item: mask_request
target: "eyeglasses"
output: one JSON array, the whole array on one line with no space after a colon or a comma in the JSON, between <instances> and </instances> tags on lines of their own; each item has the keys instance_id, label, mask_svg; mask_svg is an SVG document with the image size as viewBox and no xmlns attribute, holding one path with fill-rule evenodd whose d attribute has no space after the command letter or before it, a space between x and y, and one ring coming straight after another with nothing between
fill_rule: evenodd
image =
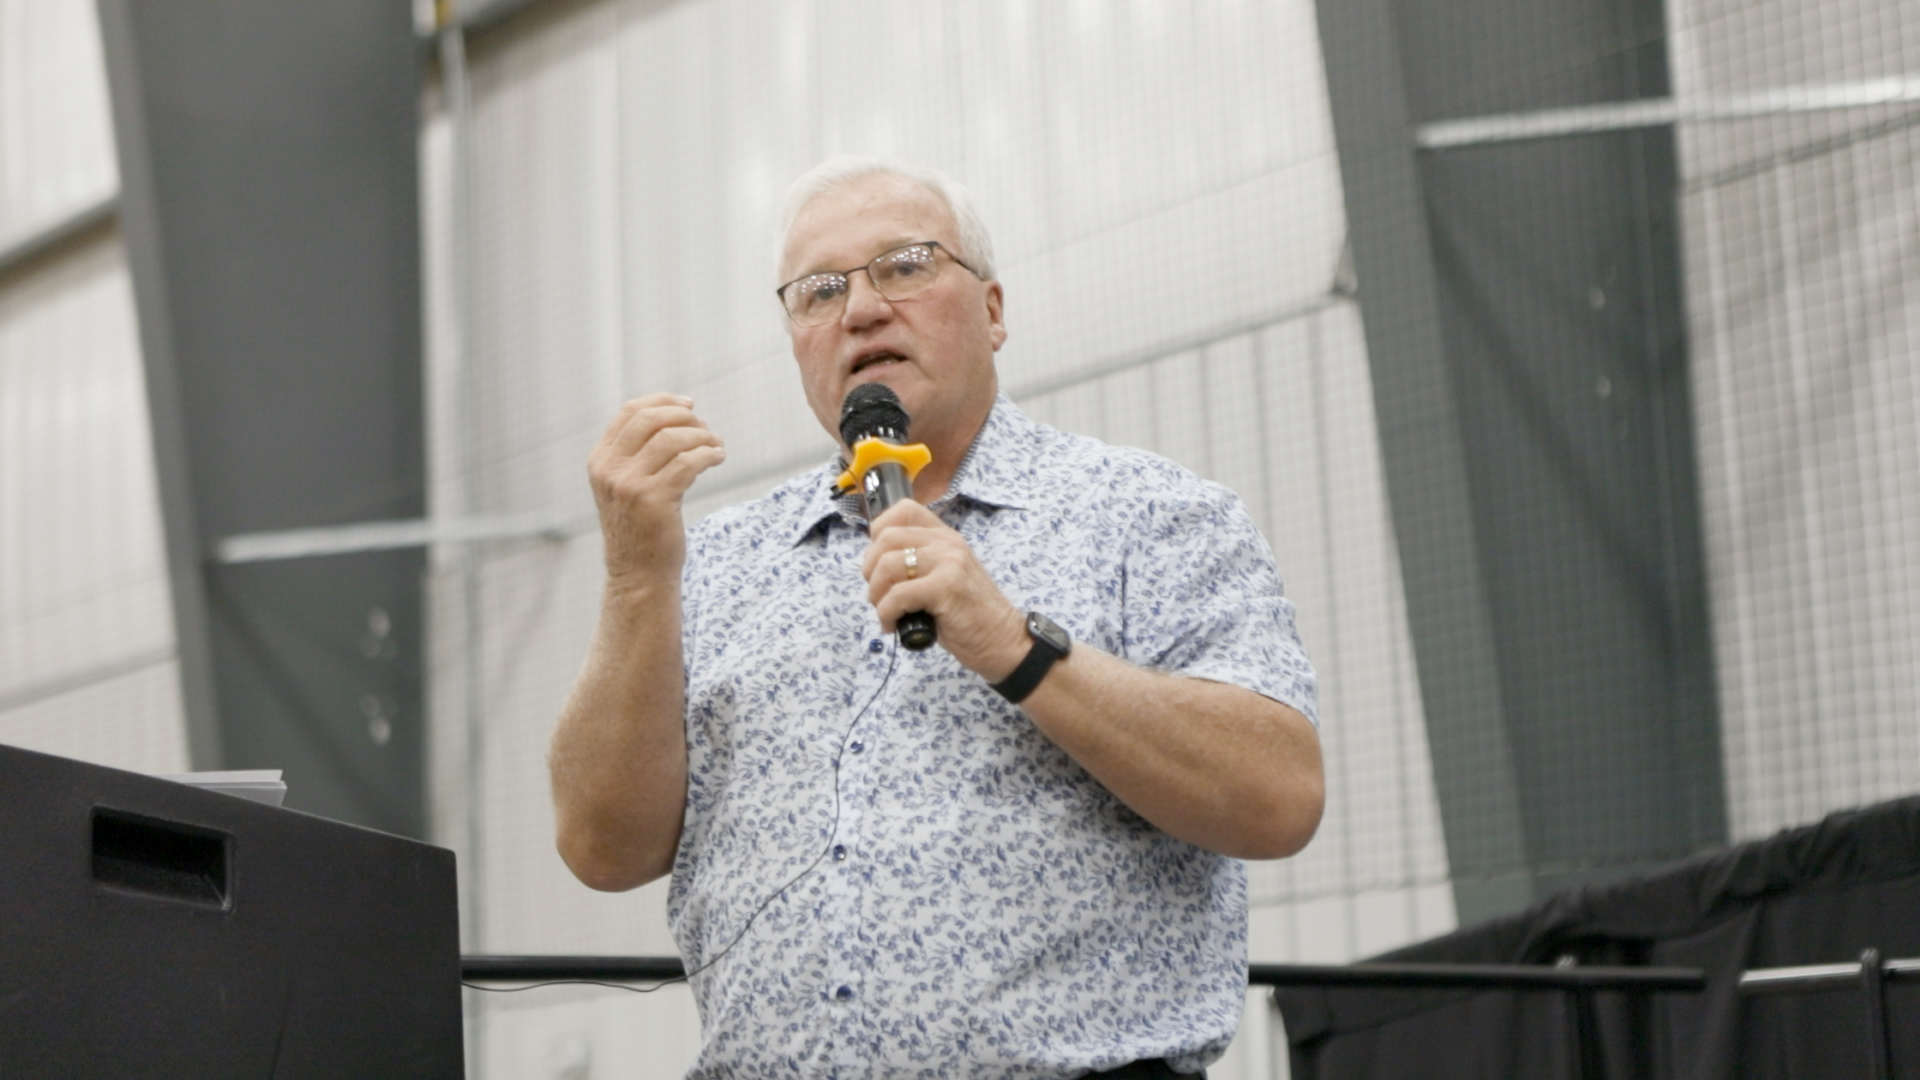
<instances>
[{"instance_id":1,"label":"eyeglasses","mask_svg":"<svg viewBox=\"0 0 1920 1080\"><path fill-rule=\"evenodd\" d=\"M839 319L844 310L850 290L850 275L864 269L876 291L890 303L905 300L923 293L934 284L938 275L937 252L944 251L947 257L977 277L978 273L938 242L929 240L914 243L887 251L864 266L840 272L822 272L808 275L784 285L776 292L791 320L798 326L809 327L824 325Z\"/></svg>"}]
</instances>

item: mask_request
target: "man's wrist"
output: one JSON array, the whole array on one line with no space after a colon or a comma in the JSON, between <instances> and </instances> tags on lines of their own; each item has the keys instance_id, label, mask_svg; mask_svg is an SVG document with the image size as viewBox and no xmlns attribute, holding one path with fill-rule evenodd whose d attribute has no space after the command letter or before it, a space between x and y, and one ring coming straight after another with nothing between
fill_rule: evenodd
<instances>
[{"instance_id":1,"label":"man's wrist","mask_svg":"<svg viewBox=\"0 0 1920 1080\"><path fill-rule=\"evenodd\" d=\"M976 670L991 685L1005 680L1024 660L1033 642L1025 629L1025 612L1009 606L1003 624L1005 629L989 663Z\"/></svg>"},{"instance_id":2,"label":"man's wrist","mask_svg":"<svg viewBox=\"0 0 1920 1080\"><path fill-rule=\"evenodd\" d=\"M603 588L602 615L619 620L647 615L663 603L673 603L677 601L679 585L679 574L670 575L650 574L608 578Z\"/></svg>"}]
</instances>

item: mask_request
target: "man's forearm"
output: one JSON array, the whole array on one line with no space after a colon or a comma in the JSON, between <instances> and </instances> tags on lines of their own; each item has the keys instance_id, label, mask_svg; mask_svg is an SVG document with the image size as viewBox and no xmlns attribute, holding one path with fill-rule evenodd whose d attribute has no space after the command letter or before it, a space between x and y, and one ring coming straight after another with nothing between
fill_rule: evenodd
<instances>
[{"instance_id":1,"label":"man's forearm","mask_svg":"<svg viewBox=\"0 0 1920 1080\"><path fill-rule=\"evenodd\" d=\"M1218 682L1184 678L1142 668L1078 643L1067 658L1057 663L1021 707L1043 732L1123 802L1168 834L1221 854L1248 859L1282 858L1302 849L1317 830L1324 803L1324 781L1318 733L1299 712L1246 689Z\"/></svg>"},{"instance_id":2,"label":"man's forearm","mask_svg":"<svg viewBox=\"0 0 1920 1080\"><path fill-rule=\"evenodd\" d=\"M556 724L549 757L559 854L579 879L595 889L614 891L636 887L670 873L679 839L687 782L680 611L677 583L662 582L656 589L607 594L588 660Z\"/></svg>"},{"instance_id":3,"label":"man's forearm","mask_svg":"<svg viewBox=\"0 0 1920 1080\"><path fill-rule=\"evenodd\" d=\"M559 854L578 878L591 887L606 890L630 889L669 873L678 844L687 785L679 582L686 551L681 506L687 489L702 472L724 461L724 445L693 412L690 397L659 392L626 402L614 417L588 457L588 474L600 519L607 576L600 621L588 660L556 725L549 756Z\"/></svg>"},{"instance_id":4,"label":"man's forearm","mask_svg":"<svg viewBox=\"0 0 1920 1080\"><path fill-rule=\"evenodd\" d=\"M1076 645L1065 659L1055 663L1022 707L1040 730L1126 804L1165 832L1215 852L1242 858L1276 858L1296 853L1313 837L1324 805L1324 784L1318 734L1299 712L1249 690L1218 682L1184 678L1140 668L1087 645ZM883 627L890 630L903 611L928 611L938 619L941 647L991 684L1006 680L1032 646L1022 613L1010 603L960 534L918 503L902 502L877 519L862 569ZM927 570L909 574L904 556L909 547Z\"/></svg>"}]
</instances>

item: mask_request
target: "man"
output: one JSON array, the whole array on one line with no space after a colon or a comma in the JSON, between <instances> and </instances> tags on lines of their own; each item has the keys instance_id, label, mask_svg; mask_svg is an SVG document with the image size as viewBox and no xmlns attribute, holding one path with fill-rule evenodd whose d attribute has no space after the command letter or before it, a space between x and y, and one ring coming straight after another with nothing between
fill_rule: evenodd
<instances>
[{"instance_id":1,"label":"man","mask_svg":"<svg viewBox=\"0 0 1920 1080\"><path fill-rule=\"evenodd\" d=\"M668 911L701 1007L705 1039L693 1076L1075 1077L1091 1070L1152 1077L1199 1071L1230 1041L1244 1000L1245 859L1289 856L1311 839L1324 801L1311 676L1268 550L1237 498L1156 456L1062 433L1030 421L998 393L994 356L1007 335L989 242L965 190L930 170L841 158L800 179L790 197L778 277L807 402L837 440L840 406L853 386L880 381L896 392L933 459L904 500L869 524L830 491L834 462L684 531L682 494L725 450L684 397L661 393L626 404L588 463L605 539L608 580L593 651L555 730L551 759L560 854L595 889L628 889L672 872ZM887 637L904 612L934 616L939 647L908 653Z\"/></svg>"}]
</instances>

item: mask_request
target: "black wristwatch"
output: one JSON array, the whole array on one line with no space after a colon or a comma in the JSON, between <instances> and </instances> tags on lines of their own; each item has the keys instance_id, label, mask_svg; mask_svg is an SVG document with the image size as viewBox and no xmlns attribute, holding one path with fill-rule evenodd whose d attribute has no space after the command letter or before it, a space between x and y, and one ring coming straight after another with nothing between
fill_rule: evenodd
<instances>
[{"instance_id":1,"label":"black wristwatch","mask_svg":"<svg viewBox=\"0 0 1920 1080\"><path fill-rule=\"evenodd\" d=\"M993 689L1015 705L1024 700L1039 684L1055 662L1066 657L1071 650L1072 640L1066 631L1043 615L1029 610L1026 617L1026 629L1032 640L1032 646L1021 664L1003 681L992 685Z\"/></svg>"}]
</instances>

